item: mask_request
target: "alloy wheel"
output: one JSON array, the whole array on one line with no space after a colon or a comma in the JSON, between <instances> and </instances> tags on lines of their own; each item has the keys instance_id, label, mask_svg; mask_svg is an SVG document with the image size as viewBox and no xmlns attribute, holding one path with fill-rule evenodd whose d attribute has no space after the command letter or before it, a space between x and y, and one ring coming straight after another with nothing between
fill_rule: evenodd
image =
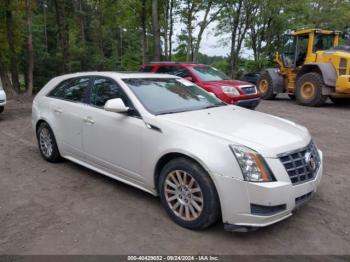
<instances>
[{"instance_id":1,"label":"alloy wheel","mask_svg":"<svg viewBox=\"0 0 350 262\"><path fill-rule=\"evenodd\" d=\"M197 181L190 174L185 171L181 170L174 170L168 174L164 184L164 190L165 196L167 203L174 213L183 220L190 221L196 220L201 214L203 209L204 200L202 191Z\"/></svg>"},{"instance_id":2,"label":"alloy wheel","mask_svg":"<svg viewBox=\"0 0 350 262\"><path fill-rule=\"evenodd\" d=\"M49 130L45 127L46 128L42 128L40 132L39 137L40 148L44 156L48 158L52 155L53 149L53 143L51 135Z\"/></svg>"}]
</instances>

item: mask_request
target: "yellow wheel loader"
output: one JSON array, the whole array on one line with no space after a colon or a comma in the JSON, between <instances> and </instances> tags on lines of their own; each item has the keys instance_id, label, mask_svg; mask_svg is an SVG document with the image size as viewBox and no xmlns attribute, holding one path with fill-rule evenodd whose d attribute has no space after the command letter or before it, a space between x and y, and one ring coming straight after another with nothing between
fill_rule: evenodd
<instances>
[{"instance_id":1,"label":"yellow wheel loader","mask_svg":"<svg viewBox=\"0 0 350 262\"><path fill-rule=\"evenodd\" d=\"M289 97L298 101L301 105L310 106L320 106L325 102L328 97L336 104L350 104L350 46L339 46L339 37L342 32L316 29L306 29L298 31L292 32L285 36L283 51L281 54L276 53L274 60L280 68L270 68L266 69L262 72L257 84L260 92L262 99L273 99L278 93L288 93Z\"/></svg>"}]
</instances>

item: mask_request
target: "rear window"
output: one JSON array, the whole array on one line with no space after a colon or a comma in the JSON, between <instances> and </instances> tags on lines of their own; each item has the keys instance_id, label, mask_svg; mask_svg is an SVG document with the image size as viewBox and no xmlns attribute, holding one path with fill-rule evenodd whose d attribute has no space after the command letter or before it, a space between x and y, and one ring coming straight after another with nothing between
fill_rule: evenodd
<instances>
[{"instance_id":1,"label":"rear window","mask_svg":"<svg viewBox=\"0 0 350 262\"><path fill-rule=\"evenodd\" d=\"M144 66L142 67L141 67L139 71L142 72L152 72L153 68L153 66Z\"/></svg>"},{"instance_id":2,"label":"rear window","mask_svg":"<svg viewBox=\"0 0 350 262\"><path fill-rule=\"evenodd\" d=\"M173 75L181 77L191 77L191 73L186 69L180 66L160 66L157 71L157 73L164 73Z\"/></svg>"}]
</instances>

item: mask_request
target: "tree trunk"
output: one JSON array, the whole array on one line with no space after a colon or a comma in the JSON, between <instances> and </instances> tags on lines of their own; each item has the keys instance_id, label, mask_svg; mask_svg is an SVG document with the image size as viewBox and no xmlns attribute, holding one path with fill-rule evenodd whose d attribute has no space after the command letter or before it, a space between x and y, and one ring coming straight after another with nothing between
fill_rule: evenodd
<instances>
[{"instance_id":1,"label":"tree trunk","mask_svg":"<svg viewBox=\"0 0 350 262\"><path fill-rule=\"evenodd\" d=\"M152 0L152 25L153 29L154 45L154 61L160 61L161 52L160 41L160 31L159 27L158 10L158 0Z\"/></svg>"},{"instance_id":2,"label":"tree trunk","mask_svg":"<svg viewBox=\"0 0 350 262\"><path fill-rule=\"evenodd\" d=\"M82 46L85 47L86 38L85 35L85 17L83 7L83 0L79 0L78 5L79 3L79 22L80 26L81 40Z\"/></svg>"},{"instance_id":3,"label":"tree trunk","mask_svg":"<svg viewBox=\"0 0 350 262\"><path fill-rule=\"evenodd\" d=\"M147 61L147 37L146 20L146 0L142 0L141 15L141 22L142 34L141 38L142 54L142 61L144 65Z\"/></svg>"},{"instance_id":4,"label":"tree trunk","mask_svg":"<svg viewBox=\"0 0 350 262\"><path fill-rule=\"evenodd\" d=\"M187 46L186 61L193 61L193 40L192 33L193 29L192 27L193 13L194 3L191 4L191 0L187 0L187 11L186 26L188 35L187 40Z\"/></svg>"},{"instance_id":5,"label":"tree trunk","mask_svg":"<svg viewBox=\"0 0 350 262\"><path fill-rule=\"evenodd\" d=\"M13 16L12 11L10 5L10 0L6 0L6 22L7 38L9 49L10 62L10 66L12 85L13 89L16 94L20 94L20 88L19 77L18 66L17 55L15 49L14 27L13 20Z\"/></svg>"},{"instance_id":6,"label":"tree trunk","mask_svg":"<svg viewBox=\"0 0 350 262\"><path fill-rule=\"evenodd\" d=\"M170 10L169 6L169 2L167 1L165 1L164 6L164 57L167 62L168 60L168 30L169 14L169 10Z\"/></svg>"},{"instance_id":7,"label":"tree trunk","mask_svg":"<svg viewBox=\"0 0 350 262\"><path fill-rule=\"evenodd\" d=\"M236 49L236 45L235 40L236 34L235 30L232 30L231 37L231 42L230 59L230 75L231 79L233 79L235 75L236 63L235 59L236 55L235 56Z\"/></svg>"},{"instance_id":8,"label":"tree trunk","mask_svg":"<svg viewBox=\"0 0 350 262\"><path fill-rule=\"evenodd\" d=\"M8 98L10 98L14 96L15 94L12 84L9 78L7 73L8 73L4 64L1 60L0 63L0 77L3 87Z\"/></svg>"},{"instance_id":9,"label":"tree trunk","mask_svg":"<svg viewBox=\"0 0 350 262\"><path fill-rule=\"evenodd\" d=\"M98 15L98 42L100 54L103 59L105 56L104 48L103 27L103 17L102 4L102 0L99 0L98 3L98 11L97 9ZM122 60L123 53L123 38L122 33L123 35L123 31L122 27L120 31L121 35L121 51L120 56ZM103 70L104 68L104 66L103 61L99 66L98 70ZM121 62L121 67L122 65L122 61Z\"/></svg>"},{"instance_id":10,"label":"tree trunk","mask_svg":"<svg viewBox=\"0 0 350 262\"><path fill-rule=\"evenodd\" d=\"M194 53L193 58L194 62L198 63L198 58L200 45L202 38L202 36L206 27L207 27L209 23L208 22L208 16L211 9L212 3L212 1L209 1L206 8L203 20L200 23L200 29L197 37L197 41L194 49Z\"/></svg>"},{"instance_id":11,"label":"tree trunk","mask_svg":"<svg viewBox=\"0 0 350 262\"><path fill-rule=\"evenodd\" d=\"M230 60L230 77L233 78L235 77L236 73L237 59L239 55L240 50L237 47L237 31L240 24L241 16L241 12L243 1L244 0L239 0L237 4L238 4L236 11L232 11L234 12L232 20L231 40Z\"/></svg>"},{"instance_id":12,"label":"tree trunk","mask_svg":"<svg viewBox=\"0 0 350 262\"><path fill-rule=\"evenodd\" d=\"M168 39L169 47L168 58L170 62L172 59L172 42L173 30L174 20L173 16L174 2L175 2L174 0L170 0L170 7L169 14L170 18L169 25L169 32Z\"/></svg>"},{"instance_id":13,"label":"tree trunk","mask_svg":"<svg viewBox=\"0 0 350 262\"><path fill-rule=\"evenodd\" d=\"M25 0L26 10L26 20L28 33L27 40L27 52L28 56L27 67L27 83L26 88L27 94L32 95L33 93L33 80L34 60L33 50L32 33L32 11L31 0Z\"/></svg>"},{"instance_id":14,"label":"tree trunk","mask_svg":"<svg viewBox=\"0 0 350 262\"><path fill-rule=\"evenodd\" d=\"M65 14L65 5L64 1L62 4L61 0L54 0L56 15L56 20L58 28L58 38L63 57L63 63L62 68L63 72L65 72L69 71L69 39L68 24L66 23Z\"/></svg>"}]
</instances>

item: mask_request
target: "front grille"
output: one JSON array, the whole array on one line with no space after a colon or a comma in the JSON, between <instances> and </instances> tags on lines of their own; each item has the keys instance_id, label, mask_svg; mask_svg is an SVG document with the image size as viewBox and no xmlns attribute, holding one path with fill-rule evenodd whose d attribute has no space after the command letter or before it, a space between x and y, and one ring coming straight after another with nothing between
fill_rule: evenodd
<instances>
[{"instance_id":1,"label":"front grille","mask_svg":"<svg viewBox=\"0 0 350 262\"><path fill-rule=\"evenodd\" d=\"M255 86L254 85L251 85L247 86L240 86L240 88L244 93L245 94L256 94L257 92L257 90Z\"/></svg>"},{"instance_id":2,"label":"front grille","mask_svg":"<svg viewBox=\"0 0 350 262\"><path fill-rule=\"evenodd\" d=\"M317 149L314 143L312 141L307 147L288 153L279 155L280 160L284 166L290 178L293 185L303 183L308 181L314 179L315 176L320 166L320 157Z\"/></svg>"},{"instance_id":3,"label":"front grille","mask_svg":"<svg viewBox=\"0 0 350 262\"><path fill-rule=\"evenodd\" d=\"M0 100L0 104L1 103L5 102L5 100Z\"/></svg>"},{"instance_id":4,"label":"front grille","mask_svg":"<svg viewBox=\"0 0 350 262\"><path fill-rule=\"evenodd\" d=\"M254 204L251 204L251 214L257 215L264 216L274 215L275 214L283 211L286 210L286 204L283 204L275 206L266 206Z\"/></svg>"},{"instance_id":5,"label":"front grille","mask_svg":"<svg viewBox=\"0 0 350 262\"><path fill-rule=\"evenodd\" d=\"M347 60L345 58L341 58L339 64L339 75L344 75L346 74L347 64Z\"/></svg>"}]
</instances>

